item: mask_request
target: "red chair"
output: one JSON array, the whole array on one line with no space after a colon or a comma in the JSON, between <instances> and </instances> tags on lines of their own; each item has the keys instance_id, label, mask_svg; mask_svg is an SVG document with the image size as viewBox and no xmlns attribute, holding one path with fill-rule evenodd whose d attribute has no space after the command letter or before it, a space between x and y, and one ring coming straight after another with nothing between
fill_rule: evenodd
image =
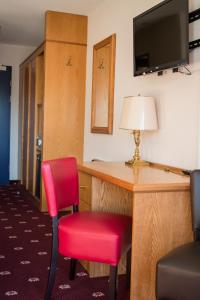
<instances>
[{"instance_id":1,"label":"red chair","mask_svg":"<svg viewBox=\"0 0 200 300\"><path fill-rule=\"evenodd\" d=\"M45 295L45 300L51 299L51 295L54 284L57 258L58 253L71 258L69 279L73 280L75 276L77 259L80 259L105 263L110 265L109 298L111 300L117 299L117 273L118 265L121 255L127 251L127 283L129 283L130 274L131 246L131 232L132 222L131 217L109 213L95 212L79 212L79 193L78 174L76 160L72 157L58 159L42 162L42 173L49 213L52 218L53 229L52 252L48 283ZM58 221L58 211L69 206L73 206L73 213L62 217Z\"/></svg>"}]
</instances>

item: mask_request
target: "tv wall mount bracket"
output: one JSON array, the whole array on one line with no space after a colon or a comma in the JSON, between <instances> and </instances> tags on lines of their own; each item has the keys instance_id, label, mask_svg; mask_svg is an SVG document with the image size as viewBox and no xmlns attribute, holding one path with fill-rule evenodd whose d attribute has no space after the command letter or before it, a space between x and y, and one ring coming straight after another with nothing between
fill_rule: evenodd
<instances>
[{"instance_id":1,"label":"tv wall mount bracket","mask_svg":"<svg viewBox=\"0 0 200 300\"><path fill-rule=\"evenodd\" d=\"M189 23L194 23L192 22L196 21L200 19L200 8L190 13L189 14ZM196 48L200 47L200 39L199 39L189 42L189 49L192 50Z\"/></svg>"}]
</instances>

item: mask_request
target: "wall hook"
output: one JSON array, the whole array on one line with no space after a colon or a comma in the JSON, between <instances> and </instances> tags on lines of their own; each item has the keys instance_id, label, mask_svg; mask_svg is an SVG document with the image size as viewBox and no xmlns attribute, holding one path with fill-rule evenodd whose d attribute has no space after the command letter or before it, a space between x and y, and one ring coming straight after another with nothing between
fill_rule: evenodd
<instances>
[{"instance_id":1,"label":"wall hook","mask_svg":"<svg viewBox=\"0 0 200 300\"><path fill-rule=\"evenodd\" d=\"M67 59L66 66L72 66L72 57L71 56Z\"/></svg>"},{"instance_id":2,"label":"wall hook","mask_svg":"<svg viewBox=\"0 0 200 300\"><path fill-rule=\"evenodd\" d=\"M104 69L104 60L102 59L100 60L99 61L98 69Z\"/></svg>"}]
</instances>

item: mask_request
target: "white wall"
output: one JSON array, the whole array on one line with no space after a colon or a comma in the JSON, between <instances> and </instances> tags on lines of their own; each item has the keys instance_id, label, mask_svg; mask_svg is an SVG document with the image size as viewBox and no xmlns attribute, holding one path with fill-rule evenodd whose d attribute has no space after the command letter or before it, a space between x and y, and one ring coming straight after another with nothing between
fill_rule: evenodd
<instances>
[{"instance_id":1,"label":"white wall","mask_svg":"<svg viewBox=\"0 0 200 300\"><path fill-rule=\"evenodd\" d=\"M152 133L144 134L142 142L142 153L143 159L189 169L200 167L200 136L199 138L200 128L199 118L200 102L200 57L200 49L196 49L190 55L190 59L192 76L188 76L180 74L172 74L169 69L164 76L159 77L155 74L133 78L133 41L132 18L140 13L161 2L157 0L105 0L100 7L89 15L88 38L87 73L86 102L85 146L84 159L89 160L93 158L97 158L116 161L129 159L132 155L133 149L133 137L126 131L119 129L119 123L123 97L138 94L155 97L157 102L159 125L159 131ZM94 134L90 133L91 95L92 69L92 49L94 44L114 33L116 33L116 64L114 110L114 126L113 135ZM190 24L190 39L200 38L200 20ZM200 0L190 0L190 11L200 7Z\"/></svg>"},{"instance_id":2,"label":"white wall","mask_svg":"<svg viewBox=\"0 0 200 300\"><path fill-rule=\"evenodd\" d=\"M18 179L18 119L19 97L19 65L35 48L27 46L22 46L6 44L0 44L0 63L8 66L12 66L12 76L11 99L11 114L10 137L10 180L14 180Z\"/></svg>"}]
</instances>

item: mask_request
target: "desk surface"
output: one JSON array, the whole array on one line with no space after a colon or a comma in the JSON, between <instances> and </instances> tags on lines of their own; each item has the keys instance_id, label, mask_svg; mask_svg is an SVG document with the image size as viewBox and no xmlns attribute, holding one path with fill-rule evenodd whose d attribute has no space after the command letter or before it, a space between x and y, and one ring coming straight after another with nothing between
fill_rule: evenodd
<instances>
[{"instance_id":1,"label":"desk surface","mask_svg":"<svg viewBox=\"0 0 200 300\"><path fill-rule=\"evenodd\" d=\"M137 167L131 168L127 166L122 162L103 162L98 161L94 162L84 162L78 166L79 171L81 171L85 173L109 182L121 187L130 191L138 192L151 191L164 191L189 190L190 186L190 180L189 176L181 175L147 166L143 167Z\"/></svg>"}]
</instances>

